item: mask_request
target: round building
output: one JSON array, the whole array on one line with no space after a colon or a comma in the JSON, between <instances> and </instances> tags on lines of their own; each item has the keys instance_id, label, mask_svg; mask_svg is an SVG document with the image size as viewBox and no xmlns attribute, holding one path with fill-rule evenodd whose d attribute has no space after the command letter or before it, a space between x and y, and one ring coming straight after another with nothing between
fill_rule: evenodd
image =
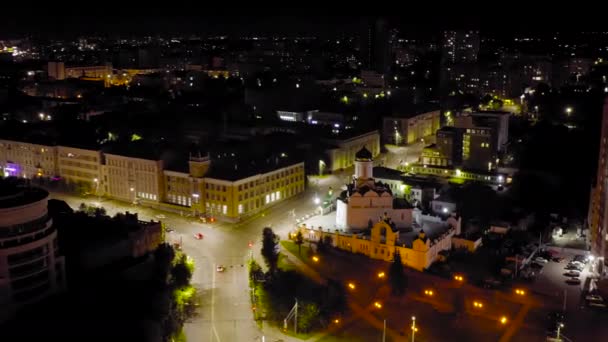
<instances>
[{"instance_id":1,"label":"round building","mask_svg":"<svg viewBox=\"0 0 608 342\"><path fill-rule=\"evenodd\" d=\"M21 186L6 180L0 180L0 320L10 317L18 307L27 304L37 301L65 287L65 273L64 258L58 254L57 239L57 233L48 214L48 192L39 188Z\"/></svg>"}]
</instances>

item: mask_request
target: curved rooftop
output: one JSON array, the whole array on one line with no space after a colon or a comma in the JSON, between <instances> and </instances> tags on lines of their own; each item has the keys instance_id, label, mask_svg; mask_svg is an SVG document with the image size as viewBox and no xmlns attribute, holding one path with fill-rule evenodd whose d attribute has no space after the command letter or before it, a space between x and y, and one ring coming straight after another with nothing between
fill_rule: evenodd
<instances>
[{"instance_id":1,"label":"curved rooftop","mask_svg":"<svg viewBox=\"0 0 608 342\"><path fill-rule=\"evenodd\" d=\"M358 160L371 160L373 159L373 155L365 146L355 154L355 158Z\"/></svg>"},{"instance_id":2,"label":"curved rooftop","mask_svg":"<svg viewBox=\"0 0 608 342\"><path fill-rule=\"evenodd\" d=\"M0 209L16 207L34 203L48 197L49 194L45 189L30 187L20 184L16 181L1 179L0 182Z\"/></svg>"}]
</instances>

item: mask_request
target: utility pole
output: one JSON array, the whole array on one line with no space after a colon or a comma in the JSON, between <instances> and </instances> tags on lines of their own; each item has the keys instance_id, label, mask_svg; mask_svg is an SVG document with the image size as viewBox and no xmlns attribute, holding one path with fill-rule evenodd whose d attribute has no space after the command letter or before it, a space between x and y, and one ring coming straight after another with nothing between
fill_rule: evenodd
<instances>
[{"instance_id":1,"label":"utility pole","mask_svg":"<svg viewBox=\"0 0 608 342\"><path fill-rule=\"evenodd\" d=\"M415 323L416 323L415 319L416 320L415 316L412 316L412 342L415 342L415 337L416 327Z\"/></svg>"},{"instance_id":2,"label":"utility pole","mask_svg":"<svg viewBox=\"0 0 608 342\"><path fill-rule=\"evenodd\" d=\"M385 342L386 340L386 320L385 318L383 322L384 326L383 324L383 329L382 342Z\"/></svg>"},{"instance_id":3,"label":"utility pole","mask_svg":"<svg viewBox=\"0 0 608 342\"><path fill-rule=\"evenodd\" d=\"M295 307L294 330L294 331L297 336L297 330L298 312L298 302L296 297L295 302Z\"/></svg>"}]
</instances>

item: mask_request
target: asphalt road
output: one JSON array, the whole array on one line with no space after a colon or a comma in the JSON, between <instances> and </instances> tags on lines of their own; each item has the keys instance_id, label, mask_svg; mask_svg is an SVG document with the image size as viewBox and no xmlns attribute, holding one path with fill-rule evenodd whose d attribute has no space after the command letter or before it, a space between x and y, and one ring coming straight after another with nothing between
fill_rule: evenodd
<instances>
[{"instance_id":1,"label":"asphalt road","mask_svg":"<svg viewBox=\"0 0 608 342\"><path fill-rule=\"evenodd\" d=\"M270 227L283 238L293 229L297 218L313 212L316 208L313 200L316 195L326 192L329 186L339 189L351 170L339 175L326 176L312 181L308 189L300 195L277 204L254 217L236 224L217 222L210 224L204 224L195 219L122 202L102 199L96 196L82 197L57 193L52 193L51 198L63 200L76 210L82 202L92 205L100 205L106 209L109 215L127 211L138 214L141 220L160 220L175 231L166 235L167 242L181 241L184 252L194 259L196 265L192 281L193 285L198 289L201 296L200 310L193 319L185 324L184 329L188 341L230 342L235 341L260 341L263 333L266 341L290 340L275 331L267 329L262 333L254 321L250 301L246 261L252 256L261 262L260 252L262 231L264 227ZM205 237L199 241L193 236L197 233L202 233ZM220 273L215 270L218 265L224 266L226 270ZM248 243L253 241L253 247L249 248Z\"/></svg>"}]
</instances>

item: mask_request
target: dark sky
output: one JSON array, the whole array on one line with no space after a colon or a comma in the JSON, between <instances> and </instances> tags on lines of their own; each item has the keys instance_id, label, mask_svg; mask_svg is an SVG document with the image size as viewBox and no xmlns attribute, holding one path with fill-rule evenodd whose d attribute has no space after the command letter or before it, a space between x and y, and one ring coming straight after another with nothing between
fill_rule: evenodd
<instances>
[{"instance_id":1,"label":"dark sky","mask_svg":"<svg viewBox=\"0 0 608 342\"><path fill-rule=\"evenodd\" d=\"M83 0L75 3L57 1L47 2L48 5L23 7L5 11L0 24L0 36L8 34L48 34L62 36L71 36L86 33L130 34L217 33L239 34L254 33L270 33L328 35L351 32L357 35L360 22L370 16L388 16L392 23L403 30L416 31L435 31L454 28L474 28L502 32L567 29L580 30L591 25L608 30L608 24L593 12L588 10L583 17L568 13L549 14L548 10L527 6L514 8L509 11L472 9L460 6L451 8L438 2L429 3L429 7L416 7L410 2L404 2L397 6L395 2L361 2L336 3L332 0L320 1L307 0L306 7L282 8L256 0L231 0L223 2L166 0L151 0L144 2L125 0L121 2L100 0L92 1Z\"/></svg>"}]
</instances>

